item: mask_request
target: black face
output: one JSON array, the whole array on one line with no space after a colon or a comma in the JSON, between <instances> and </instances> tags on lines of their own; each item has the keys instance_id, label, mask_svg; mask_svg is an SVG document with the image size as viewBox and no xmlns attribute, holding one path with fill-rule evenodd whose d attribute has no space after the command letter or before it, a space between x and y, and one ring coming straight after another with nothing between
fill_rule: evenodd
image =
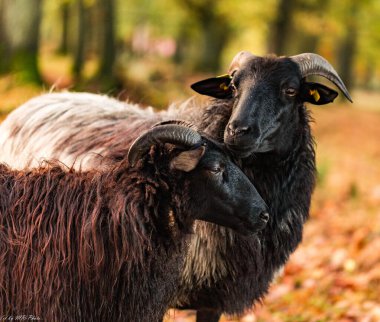
<instances>
[{"instance_id":1,"label":"black face","mask_svg":"<svg viewBox=\"0 0 380 322\"><path fill-rule=\"evenodd\" d=\"M292 59L285 57L262 57L252 56L228 75L203 80L192 85L193 89L199 93L221 99L232 99L233 105L231 116L224 133L224 141L227 147L237 155L242 158L246 157L253 153L275 152L284 153L291 150L297 133L301 126L300 121L300 109L305 101L318 105L326 104L333 101L338 94L333 90L321 84L304 82L299 67Z\"/></svg>"},{"instance_id":2,"label":"black face","mask_svg":"<svg viewBox=\"0 0 380 322\"><path fill-rule=\"evenodd\" d=\"M254 152L268 152L272 151L281 152L287 151L291 146L298 127L299 117L297 106L301 103L299 96L301 84L301 76L297 65L288 58L265 59L258 57L254 57L232 75L232 79L230 85L235 102L231 116L224 133L225 145L241 157L247 156Z\"/></svg>"},{"instance_id":3,"label":"black face","mask_svg":"<svg viewBox=\"0 0 380 322\"><path fill-rule=\"evenodd\" d=\"M249 234L254 233L264 228L269 218L267 207L264 201L258 193L253 185L245 175L232 161L225 152L219 149L211 149L208 147L204 155L195 169L187 174L190 181L190 189L193 203L198 206L197 211L197 218L231 228L242 234Z\"/></svg>"}]
</instances>

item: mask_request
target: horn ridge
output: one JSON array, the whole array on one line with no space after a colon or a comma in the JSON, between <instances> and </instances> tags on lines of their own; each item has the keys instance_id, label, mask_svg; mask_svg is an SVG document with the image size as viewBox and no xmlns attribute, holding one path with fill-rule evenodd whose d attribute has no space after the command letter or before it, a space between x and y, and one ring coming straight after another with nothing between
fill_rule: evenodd
<instances>
[{"instance_id":1,"label":"horn ridge","mask_svg":"<svg viewBox=\"0 0 380 322\"><path fill-rule=\"evenodd\" d=\"M147 152L152 145L159 143L169 143L186 147L191 147L198 144L202 143L202 138L200 134L196 131L188 127L176 124L167 124L154 127L138 137L132 144L128 152L127 158L129 163L132 167L135 166L136 162Z\"/></svg>"},{"instance_id":2,"label":"horn ridge","mask_svg":"<svg viewBox=\"0 0 380 322\"><path fill-rule=\"evenodd\" d=\"M235 70L239 68L242 64L250 58L255 56L250 52L248 51L241 51L235 55L230 65L228 71L230 75L234 70Z\"/></svg>"},{"instance_id":3,"label":"horn ridge","mask_svg":"<svg viewBox=\"0 0 380 322\"><path fill-rule=\"evenodd\" d=\"M317 75L322 76L329 80L337 86L342 92L347 99L351 102L353 102L351 97L346 87L341 79L338 74L330 63L326 59L319 55L314 53L304 53L297 55L288 57L292 60L297 63L300 69L302 77L306 77L312 75Z\"/></svg>"}]
</instances>

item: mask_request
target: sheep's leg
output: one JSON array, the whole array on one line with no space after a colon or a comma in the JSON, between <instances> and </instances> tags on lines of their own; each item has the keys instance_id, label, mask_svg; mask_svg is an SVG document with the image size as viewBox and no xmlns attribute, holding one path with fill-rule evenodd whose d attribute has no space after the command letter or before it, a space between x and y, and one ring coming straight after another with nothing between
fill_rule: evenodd
<instances>
[{"instance_id":1,"label":"sheep's leg","mask_svg":"<svg viewBox=\"0 0 380 322\"><path fill-rule=\"evenodd\" d=\"M196 317L196 322L218 322L221 315L221 313L216 311L210 310L205 310L199 309L201 310L197 310Z\"/></svg>"}]
</instances>

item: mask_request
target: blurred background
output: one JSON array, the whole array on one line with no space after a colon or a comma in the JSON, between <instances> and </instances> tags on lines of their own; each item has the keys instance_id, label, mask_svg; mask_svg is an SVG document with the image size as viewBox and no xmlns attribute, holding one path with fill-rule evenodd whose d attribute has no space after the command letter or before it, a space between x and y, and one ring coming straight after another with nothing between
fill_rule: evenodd
<instances>
[{"instance_id":1,"label":"blurred background","mask_svg":"<svg viewBox=\"0 0 380 322\"><path fill-rule=\"evenodd\" d=\"M52 90L88 91L106 94L157 108L165 108L171 102L184 100L193 94L188 87L192 82L211 75L225 73L232 58L239 50L249 50L258 55L273 53L280 55L291 55L306 52L319 53L333 64L351 92L355 104L342 100L323 107L311 106L315 121L313 128L317 143L318 183L314 196L311 218L305 227L304 241L291 258L284 273L272 287L264 302L256 307L255 312L240 318L225 317L223 321L380 321L380 54L380 0L266 0L123 0L0 0L0 121L13 109L33 96ZM195 318L191 312L171 312L166 321L191 321Z\"/></svg>"}]
</instances>

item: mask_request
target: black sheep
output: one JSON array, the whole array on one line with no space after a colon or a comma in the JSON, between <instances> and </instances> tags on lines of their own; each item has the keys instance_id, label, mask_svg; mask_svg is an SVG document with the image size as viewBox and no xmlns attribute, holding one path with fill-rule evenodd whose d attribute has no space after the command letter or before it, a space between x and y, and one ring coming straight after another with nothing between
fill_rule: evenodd
<instances>
[{"instance_id":1,"label":"black sheep","mask_svg":"<svg viewBox=\"0 0 380 322\"><path fill-rule=\"evenodd\" d=\"M77 172L54 163L30 170L12 170L0 163L0 311L4 316L29 315L48 321L140 321L149 322L161 320L178 287L189 233L194 219L206 220L231 227L244 234L251 234L263 228L268 220L265 204L244 174L230 159L221 145L214 143L188 127L169 124L156 127L139 137L131 146L128 156L106 171ZM209 196L205 201L205 190Z\"/></svg>"},{"instance_id":2,"label":"black sheep","mask_svg":"<svg viewBox=\"0 0 380 322\"><path fill-rule=\"evenodd\" d=\"M302 239L303 224L308 218L311 196L314 188L316 173L314 143L310 127L311 118L303 102L320 105L332 102L339 93L321 84L306 82L305 77L311 75L320 75L327 78L340 88L346 97L352 101L343 83L333 68L325 59L315 54L303 54L291 57L258 57L246 52L240 52L233 61L228 75L198 82L191 87L200 93L217 98L209 104L198 127L218 140L224 141L227 146L239 159L240 166L252 181L269 206L271 217L265 229L258 234L249 238L242 238L229 230L226 243L219 242L226 239L226 229L216 227L213 231L208 223L199 223L193 238L189 254L193 260L187 260L186 272L181 290L182 294L177 303L180 307L197 309L197 322L206 322L218 321L221 313L234 314L241 314L264 297L275 274L283 266ZM202 257L218 263L204 265L204 278L200 278L199 268L190 266L200 258L199 249L203 249ZM216 267L214 271L207 271L210 266Z\"/></svg>"}]
</instances>

